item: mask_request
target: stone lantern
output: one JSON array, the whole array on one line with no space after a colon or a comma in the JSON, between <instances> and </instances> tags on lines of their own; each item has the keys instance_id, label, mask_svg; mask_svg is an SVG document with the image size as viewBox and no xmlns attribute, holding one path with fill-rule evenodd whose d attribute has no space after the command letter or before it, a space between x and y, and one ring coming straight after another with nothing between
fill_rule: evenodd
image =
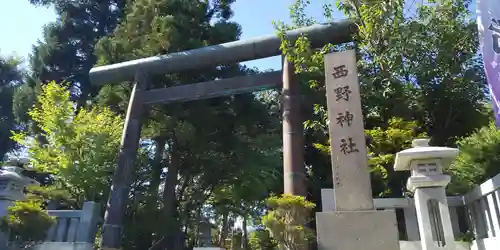
<instances>
[{"instance_id":1,"label":"stone lantern","mask_svg":"<svg viewBox=\"0 0 500 250\"><path fill-rule=\"evenodd\" d=\"M415 139L412 143L413 148L404 150L396 154L395 163L394 167L395 171L410 171L412 176L408 179L407 186L408 190L414 192L414 196L422 250L452 250L456 249L445 189L451 180L450 176L443 174L443 169L447 168L451 163L458 156L459 150L454 148L429 146L429 139Z\"/></svg>"},{"instance_id":2,"label":"stone lantern","mask_svg":"<svg viewBox=\"0 0 500 250\"><path fill-rule=\"evenodd\" d=\"M34 180L22 175L23 169L19 167L13 166L3 166L0 170L0 217L5 216L8 210L8 208L12 203L13 201L22 200L26 198L24 194L24 188L29 185L39 185L39 183Z\"/></svg>"}]
</instances>

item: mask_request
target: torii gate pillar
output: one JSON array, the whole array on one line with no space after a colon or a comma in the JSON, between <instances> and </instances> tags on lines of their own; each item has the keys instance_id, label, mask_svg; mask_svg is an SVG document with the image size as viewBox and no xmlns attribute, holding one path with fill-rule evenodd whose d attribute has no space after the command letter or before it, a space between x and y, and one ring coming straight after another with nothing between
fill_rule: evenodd
<instances>
[{"instance_id":1,"label":"torii gate pillar","mask_svg":"<svg viewBox=\"0 0 500 250\"><path fill-rule=\"evenodd\" d=\"M286 55L283 58L283 79L282 98L283 146L283 164L284 186L284 193L292 195L302 196L306 197L307 193L305 182L306 178L304 164L304 146L303 123L301 118L300 83L298 76L294 72L294 67L292 63L287 60Z\"/></svg>"}]
</instances>

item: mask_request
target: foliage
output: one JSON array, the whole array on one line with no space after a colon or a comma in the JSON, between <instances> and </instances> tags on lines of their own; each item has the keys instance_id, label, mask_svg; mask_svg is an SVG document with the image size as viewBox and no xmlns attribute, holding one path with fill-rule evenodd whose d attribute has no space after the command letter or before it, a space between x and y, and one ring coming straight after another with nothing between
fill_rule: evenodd
<instances>
[{"instance_id":1,"label":"foliage","mask_svg":"<svg viewBox=\"0 0 500 250\"><path fill-rule=\"evenodd\" d=\"M475 238L474 233L472 231L468 230L466 233L462 233L460 234L456 237L455 238L456 241L461 241L465 242L472 243L472 242Z\"/></svg>"},{"instance_id":2,"label":"foliage","mask_svg":"<svg viewBox=\"0 0 500 250\"><path fill-rule=\"evenodd\" d=\"M418 127L417 123L413 121L406 121L401 118L392 117L388 122L387 127L376 127L365 130L365 134L368 138L367 143L369 159L368 162L372 177L372 183L374 196L381 197L401 197L405 191L405 182L409 173L395 172L393 167L395 154L400 151L411 147L412 139L426 137L426 133L420 133L417 131ZM330 153L329 141L328 144L315 143L314 147L325 154Z\"/></svg>"},{"instance_id":3,"label":"foliage","mask_svg":"<svg viewBox=\"0 0 500 250\"><path fill-rule=\"evenodd\" d=\"M475 185L480 184L500 173L500 157L497 152L500 152L500 131L493 121L489 125L479 129L473 134L467 137L461 138L457 143L460 149L460 153L456 161L453 162L448 171L452 176L452 181L448 188L448 192L452 194L464 194L470 191Z\"/></svg>"},{"instance_id":4,"label":"foliage","mask_svg":"<svg viewBox=\"0 0 500 250\"><path fill-rule=\"evenodd\" d=\"M306 200L304 197L287 195L286 194L280 197L271 197L266 200L269 211L262 217L262 223L279 245L291 250L307 249L309 241L313 236L313 231L305 225L310 221L311 212L316 205Z\"/></svg>"},{"instance_id":5,"label":"foliage","mask_svg":"<svg viewBox=\"0 0 500 250\"><path fill-rule=\"evenodd\" d=\"M48 215L47 211L43 210L41 207L41 203L33 200L28 200L26 201L17 201L9 207L8 215L2 218L2 231L8 232L10 237L16 242L22 244L22 245L45 240L47 232L54 222L54 218Z\"/></svg>"},{"instance_id":6,"label":"foliage","mask_svg":"<svg viewBox=\"0 0 500 250\"><path fill-rule=\"evenodd\" d=\"M267 230L258 229L250 233L249 240L249 246L251 250L271 250L278 249L277 243L275 241Z\"/></svg>"},{"instance_id":7,"label":"foliage","mask_svg":"<svg viewBox=\"0 0 500 250\"><path fill-rule=\"evenodd\" d=\"M41 203L50 202L57 202L59 206L71 208L78 207L77 201L73 199L67 190L62 189L54 185L36 186L35 185L26 187L27 197L29 200L36 201Z\"/></svg>"},{"instance_id":8,"label":"foliage","mask_svg":"<svg viewBox=\"0 0 500 250\"><path fill-rule=\"evenodd\" d=\"M400 197L404 195L406 190L405 182L409 175L409 173L394 171L394 160L396 153L405 149L410 148L413 139L418 138L426 137L426 133L417 133L418 126L416 122L405 121L400 118L390 118L387 128L376 127L365 131L365 133L369 138L368 148L369 156L368 164L371 170L373 191L374 195L380 197Z\"/></svg>"},{"instance_id":9,"label":"foliage","mask_svg":"<svg viewBox=\"0 0 500 250\"><path fill-rule=\"evenodd\" d=\"M32 4L45 7L53 7L57 15L57 20L43 27L43 37L34 45L30 60L30 66L33 78L45 83L52 81L59 83L67 83L70 87L72 99L76 101L78 107L83 106L87 100L96 95L98 89L91 85L88 75L89 70L93 67L97 60L94 51L95 45L100 38L112 32L121 19L127 0L78 0L74 1L52 0L29 0Z\"/></svg>"},{"instance_id":10,"label":"foliage","mask_svg":"<svg viewBox=\"0 0 500 250\"><path fill-rule=\"evenodd\" d=\"M13 112L16 120L26 128L30 128L31 123L29 115L29 111L33 106L36 102L36 97L40 94L41 88L41 84L37 80L27 77L26 82L18 86L15 91L13 97L12 106L13 104Z\"/></svg>"},{"instance_id":11,"label":"foliage","mask_svg":"<svg viewBox=\"0 0 500 250\"><path fill-rule=\"evenodd\" d=\"M18 129L13 112L13 103L14 93L18 87L23 81L24 74L20 67L22 61L15 57L0 57L0 160L4 159L5 155L10 152L18 146L10 137L10 131Z\"/></svg>"},{"instance_id":12,"label":"foliage","mask_svg":"<svg viewBox=\"0 0 500 250\"><path fill-rule=\"evenodd\" d=\"M78 204L82 204L86 200L101 200L106 198L110 183L110 174L113 170L116 162L123 123L122 118L116 115L107 108L95 107L89 110L82 109L75 115L74 103L69 100L70 94L64 87L53 82L42 87L42 92L38 99L39 106L34 107L29 113L30 117L36 122L47 142L43 145L39 140L34 140L27 134L22 132L14 133L13 139L19 143L27 147L31 162L36 170L55 174L57 185L71 194Z\"/></svg>"}]
</instances>

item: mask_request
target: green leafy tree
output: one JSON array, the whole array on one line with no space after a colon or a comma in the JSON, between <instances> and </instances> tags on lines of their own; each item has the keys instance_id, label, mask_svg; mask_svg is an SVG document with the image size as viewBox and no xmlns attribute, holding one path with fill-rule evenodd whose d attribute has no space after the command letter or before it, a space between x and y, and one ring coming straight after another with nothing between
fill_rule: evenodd
<instances>
[{"instance_id":1,"label":"green leafy tree","mask_svg":"<svg viewBox=\"0 0 500 250\"><path fill-rule=\"evenodd\" d=\"M412 147L412 139L426 137L426 133L417 133L418 124L415 122L409 122L399 118L393 118L389 120L388 127L384 128L378 127L369 130L365 130L365 134L369 135L369 141L368 145L369 151L369 164L372 174L372 183L374 196L383 197L402 197L406 191L406 181L409 176L409 172L398 172L394 171L394 160L396 153Z\"/></svg>"},{"instance_id":2,"label":"green leafy tree","mask_svg":"<svg viewBox=\"0 0 500 250\"><path fill-rule=\"evenodd\" d=\"M32 109L29 113L30 117L37 123L47 143L42 145L38 140L34 140L25 132L14 133L13 139L17 142L28 148L28 152L31 162L36 170L53 174L57 180L56 185L70 193L71 197L75 199L78 206L87 200L99 201L103 202L107 197L110 184L110 175L115 167L123 123L123 119L106 108L95 107L89 110L82 109L75 115L75 103L70 101L70 92L62 86L52 82L42 88L42 92L38 99L39 106Z\"/></svg>"},{"instance_id":3,"label":"green leafy tree","mask_svg":"<svg viewBox=\"0 0 500 250\"><path fill-rule=\"evenodd\" d=\"M221 225L221 233L220 238L222 243L228 232L228 216L232 214L238 217L242 220L243 234L243 245L248 246L248 240L247 223L251 222L251 218L257 218L261 216L265 206L264 200L272 193L280 192L282 188L281 154L280 150L281 144L279 128L275 127L266 133L250 138L245 137L241 138L237 146L233 150L242 156L238 163L239 171L233 173L225 182L220 184L215 190L207 203L215 210ZM275 125L280 125L276 120Z\"/></svg>"},{"instance_id":4,"label":"green leafy tree","mask_svg":"<svg viewBox=\"0 0 500 250\"><path fill-rule=\"evenodd\" d=\"M448 192L455 195L458 194L464 194L470 191L476 185L478 185L500 173L500 157L498 153L500 149L500 131L492 121L490 124L479 129L473 134L467 137L461 138L457 143L460 150L460 154L456 161L455 160L447 171L453 176L452 181L448 188Z\"/></svg>"}]
</instances>

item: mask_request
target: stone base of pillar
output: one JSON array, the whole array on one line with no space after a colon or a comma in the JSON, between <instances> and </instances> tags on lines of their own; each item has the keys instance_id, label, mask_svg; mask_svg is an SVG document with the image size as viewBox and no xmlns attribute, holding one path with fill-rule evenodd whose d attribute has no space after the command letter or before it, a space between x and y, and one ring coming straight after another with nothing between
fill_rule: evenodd
<instances>
[{"instance_id":1,"label":"stone base of pillar","mask_svg":"<svg viewBox=\"0 0 500 250\"><path fill-rule=\"evenodd\" d=\"M376 250L400 250L399 242L399 238L395 210L390 210L378 211L374 210L372 211L352 211L322 212L316 213L317 241L319 250L359 250L363 249Z\"/></svg>"}]
</instances>

